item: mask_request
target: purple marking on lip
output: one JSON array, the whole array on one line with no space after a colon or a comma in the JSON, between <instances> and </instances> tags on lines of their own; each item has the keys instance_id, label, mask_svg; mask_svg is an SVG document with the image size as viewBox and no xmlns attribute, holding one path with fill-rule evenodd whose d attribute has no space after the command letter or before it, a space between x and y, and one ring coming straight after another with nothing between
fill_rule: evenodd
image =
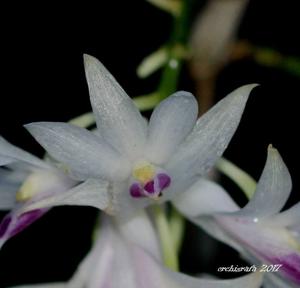
<instances>
[{"instance_id":1,"label":"purple marking on lip","mask_svg":"<svg viewBox=\"0 0 300 288\"><path fill-rule=\"evenodd\" d=\"M144 187L144 191L145 190L150 194L151 194L155 193L154 182L152 179L151 181L147 182Z\"/></svg>"},{"instance_id":2,"label":"purple marking on lip","mask_svg":"<svg viewBox=\"0 0 300 288\"><path fill-rule=\"evenodd\" d=\"M11 237L17 234L23 230L46 213L49 209L35 209L37 210L33 210L20 215L17 219L15 225L15 226L10 233L10 237Z\"/></svg>"},{"instance_id":3,"label":"purple marking on lip","mask_svg":"<svg viewBox=\"0 0 300 288\"><path fill-rule=\"evenodd\" d=\"M135 198L145 197L144 196L142 190L142 189L138 183L133 183L130 187L130 195Z\"/></svg>"},{"instance_id":4,"label":"purple marking on lip","mask_svg":"<svg viewBox=\"0 0 300 288\"><path fill-rule=\"evenodd\" d=\"M171 181L171 180L170 176L164 173L159 173L157 176L160 189L162 190L166 188L170 185Z\"/></svg>"},{"instance_id":5,"label":"purple marking on lip","mask_svg":"<svg viewBox=\"0 0 300 288\"><path fill-rule=\"evenodd\" d=\"M17 234L23 230L46 213L49 209L45 209L38 209L24 213L18 216L15 215L17 214L10 213L7 215L5 217L2 221L0 225L0 238L4 237L7 239Z\"/></svg>"},{"instance_id":6,"label":"purple marking on lip","mask_svg":"<svg viewBox=\"0 0 300 288\"><path fill-rule=\"evenodd\" d=\"M0 225L0 237L1 239L3 235L4 236L6 231L7 231L8 228L10 223L11 223L12 219L10 215L6 215L4 219L2 221Z\"/></svg>"}]
</instances>

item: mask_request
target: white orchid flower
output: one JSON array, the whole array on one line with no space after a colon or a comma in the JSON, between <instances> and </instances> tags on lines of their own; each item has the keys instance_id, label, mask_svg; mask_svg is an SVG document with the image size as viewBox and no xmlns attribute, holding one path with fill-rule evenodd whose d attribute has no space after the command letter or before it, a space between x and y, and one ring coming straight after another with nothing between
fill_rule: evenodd
<instances>
[{"instance_id":1,"label":"white orchid flower","mask_svg":"<svg viewBox=\"0 0 300 288\"><path fill-rule=\"evenodd\" d=\"M174 272L166 268L161 264L159 247L154 228L145 214L141 214L121 224L112 223L112 218L106 218L99 232L99 236L93 248L80 265L72 278L66 283L59 283L25 286L18 286L19 288L24 287L53 287L76 288L118 288L122 287L131 288L175 288L179 287L194 288L238 288L242 287L247 288L259 288L262 280L262 274L258 273L253 273L239 278L227 280L209 280L191 277L178 272Z\"/></svg>"},{"instance_id":2,"label":"white orchid flower","mask_svg":"<svg viewBox=\"0 0 300 288\"><path fill-rule=\"evenodd\" d=\"M71 179L64 173L56 168L52 165L11 144L0 136L0 167L0 195L0 210L12 210L0 221L0 248L11 237L20 232L47 212L50 208L44 208L27 211L27 207L36 201L67 191L77 183L76 181Z\"/></svg>"},{"instance_id":3,"label":"white orchid flower","mask_svg":"<svg viewBox=\"0 0 300 288\"><path fill-rule=\"evenodd\" d=\"M27 129L52 157L65 165L72 176L85 182L76 187L74 192L81 197L73 197L62 194L35 203L28 209L34 209L74 202L80 202L100 209L114 215L119 214L125 215L130 214L135 210L146 206L154 202L159 203L171 199L177 194L188 188L199 176L207 172L214 164L226 148L237 127L250 92L255 85L246 85L236 90L218 103L207 113L197 121L197 102L192 94L185 92L178 92L161 102L154 111L149 122L145 121L132 101L112 76L97 59L90 56L85 56L85 68L93 111L95 115L97 127L96 133L92 133L88 130L64 123L43 122L26 125Z\"/></svg>"},{"instance_id":4,"label":"white orchid flower","mask_svg":"<svg viewBox=\"0 0 300 288\"><path fill-rule=\"evenodd\" d=\"M267 287L299 287L300 283L300 203L280 213L290 194L292 184L290 175L278 151L270 146L268 150L268 155L266 164L257 186L255 194L245 207L241 209L220 186L207 180L201 180L185 193L176 199L176 206L182 213L213 236L237 249L247 260L257 265L266 264L260 269L268 269L265 278Z\"/></svg>"}]
</instances>

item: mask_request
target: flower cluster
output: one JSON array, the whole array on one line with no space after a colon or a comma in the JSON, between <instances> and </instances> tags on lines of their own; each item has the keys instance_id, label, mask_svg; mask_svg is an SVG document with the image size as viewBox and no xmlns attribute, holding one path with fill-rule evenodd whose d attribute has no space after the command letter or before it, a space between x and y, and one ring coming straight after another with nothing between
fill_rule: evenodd
<instances>
[{"instance_id":1,"label":"flower cluster","mask_svg":"<svg viewBox=\"0 0 300 288\"><path fill-rule=\"evenodd\" d=\"M193 95L184 91L177 92L162 101L154 110L149 121L142 116L134 103L113 77L97 59L85 55L85 68L92 107L97 127L94 132L68 123L41 122L29 124L25 126L49 155L45 160L41 160L0 138L0 209L11 210L0 223L0 246L46 213L52 207L60 205L81 205L95 207L104 212L100 232L95 245L68 283L47 284L39 287L109 287L113 288L126 287L260 287L263 273L254 273L231 280L210 280L192 277L167 269L163 264L162 251L155 227L145 209L149 206L161 205L170 200L181 213L215 237L235 248L252 264L269 263L283 264L280 273L265 276L265 284L274 287L296 287L300 282L299 224L296 220L299 211L299 204L279 214L288 197L291 189L291 180L287 169L276 149L269 147L267 163L254 196L244 208L240 209L221 186L205 178L225 150L239 123L249 95L255 84L240 87L224 98L198 120L197 102Z\"/></svg>"}]
</instances>

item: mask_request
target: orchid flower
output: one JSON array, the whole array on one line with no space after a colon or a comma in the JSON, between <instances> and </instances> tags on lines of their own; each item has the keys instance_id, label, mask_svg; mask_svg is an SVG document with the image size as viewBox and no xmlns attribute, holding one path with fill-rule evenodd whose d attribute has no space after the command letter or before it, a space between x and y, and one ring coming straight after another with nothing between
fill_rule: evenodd
<instances>
[{"instance_id":1,"label":"orchid flower","mask_svg":"<svg viewBox=\"0 0 300 288\"><path fill-rule=\"evenodd\" d=\"M154 228L150 220L143 212L123 223L121 223L110 217L105 218L99 230L99 236L94 246L91 251L82 262L72 278L66 283L58 283L38 285L24 286L19 287L45 287L86 288L118 288L122 287L133 288L174 288L179 287L196 288L208 288L212 287L225 288L238 288L242 287L249 288L258 288L262 280L262 274L258 273L254 273L238 278L230 280L209 280L191 277L178 272L174 272L164 267L161 263L159 247Z\"/></svg>"},{"instance_id":2,"label":"orchid flower","mask_svg":"<svg viewBox=\"0 0 300 288\"><path fill-rule=\"evenodd\" d=\"M81 197L73 197L72 201L78 201L105 211L109 214L131 215L137 208L142 208L152 203L159 203L174 198L176 194L185 190L201 175L205 174L214 164L226 148L237 127L250 92L255 85L246 85L236 90L218 103L207 113L197 121L197 102L193 95L187 92L177 92L160 103L153 113L149 122L144 119L133 102L112 76L96 58L85 55L85 67L91 102L97 125L95 133L69 124L48 122L32 123L25 126L29 131L51 156L65 166L71 176L84 182L75 188L76 195ZM35 202L27 209L36 209L63 204L66 200L64 193Z\"/></svg>"},{"instance_id":3,"label":"orchid flower","mask_svg":"<svg viewBox=\"0 0 300 288\"><path fill-rule=\"evenodd\" d=\"M0 224L0 249L6 240L20 232L47 212L49 208L36 209L27 211L27 207L36 201L67 191L77 183L76 181L71 179L64 173L56 168L49 162L44 161L17 147L11 144L0 136L0 166L4 166L0 168L0 210L8 210L12 209L2 220Z\"/></svg>"},{"instance_id":4,"label":"orchid flower","mask_svg":"<svg viewBox=\"0 0 300 288\"><path fill-rule=\"evenodd\" d=\"M284 212L280 212L289 197L292 185L290 174L277 150L269 146L268 155L265 167L259 180L255 194L245 207L241 209L220 186L207 180L201 180L177 199L176 206L183 214L205 230L212 236L228 244L239 251L248 261L258 265L265 264L279 271L266 273L266 287L299 287L300 281L300 202Z\"/></svg>"}]
</instances>

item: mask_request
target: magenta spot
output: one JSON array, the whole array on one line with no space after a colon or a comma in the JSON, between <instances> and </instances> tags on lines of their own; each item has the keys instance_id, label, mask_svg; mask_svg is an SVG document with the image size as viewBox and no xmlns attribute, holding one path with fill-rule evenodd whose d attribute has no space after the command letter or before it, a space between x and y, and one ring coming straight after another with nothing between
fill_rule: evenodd
<instances>
[{"instance_id":1,"label":"magenta spot","mask_svg":"<svg viewBox=\"0 0 300 288\"><path fill-rule=\"evenodd\" d=\"M170 185L171 181L170 175L169 177L168 175L164 173L161 173L157 175L159 186L161 190L165 189L166 188Z\"/></svg>"},{"instance_id":2,"label":"magenta spot","mask_svg":"<svg viewBox=\"0 0 300 288\"><path fill-rule=\"evenodd\" d=\"M35 209L37 210L33 210L20 215L15 221L14 226L10 233L10 237L11 237L17 234L23 230L46 213L49 209Z\"/></svg>"},{"instance_id":3,"label":"magenta spot","mask_svg":"<svg viewBox=\"0 0 300 288\"><path fill-rule=\"evenodd\" d=\"M145 196L143 195L143 191L142 189L138 183L133 183L130 187L130 195L135 198L139 198Z\"/></svg>"},{"instance_id":4,"label":"magenta spot","mask_svg":"<svg viewBox=\"0 0 300 288\"><path fill-rule=\"evenodd\" d=\"M152 180L148 182L147 182L144 187L144 191L145 189L148 193L153 194L155 191L154 185L154 181Z\"/></svg>"},{"instance_id":5,"label":"magenta spot","mask_svg":"<svg viewBox=\"0 0 300 288\"><path fill-rule=\"evenodd\" d=\"M10 214L8 215L6 215L4 219L2 221L0 225L0 238L1 238L5 235L5 231L6 232L8 228L10 223L11 223L12 218L11 218Z\"/></svg>"}]
</instances>

